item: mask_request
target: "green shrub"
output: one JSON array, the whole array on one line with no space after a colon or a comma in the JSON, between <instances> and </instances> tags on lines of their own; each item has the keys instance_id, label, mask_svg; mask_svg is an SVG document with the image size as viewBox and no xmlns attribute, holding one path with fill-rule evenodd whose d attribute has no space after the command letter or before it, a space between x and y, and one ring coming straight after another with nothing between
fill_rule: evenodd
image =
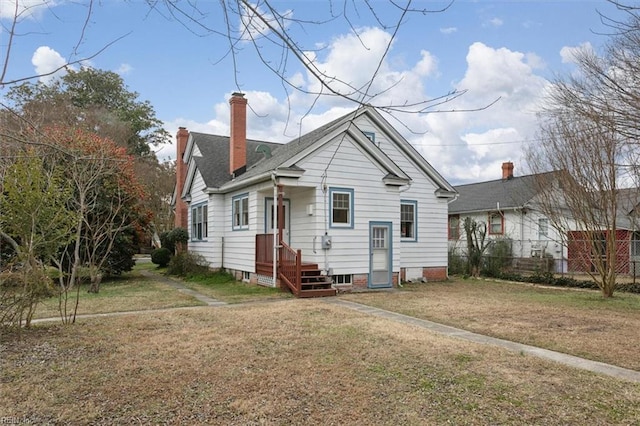
<instances>
[{"instance_id":1,"label":"green shrub","mask_svg":"<svg viewBox=\"0 0 640 426\"><path fill-rule=\"evenodd\" d=\"M209 269L208 263L205 258L201 255L188 252L181 252L172 258L168 265L167 272L172 275L184 277L207 274L210 270Z\"/></svg>"},{"instance_id":2,"label":"green shrub","mask_svg":"<svg viewBox=\"0 0 640 426\"><path fill-rule=\"evenodd\" d=\"M488 247L487 253L484 257L482 275L490 277L499 277L505 268L510 264L512 257L512 241L506 237L502 239L497 239L491 242Z\"/></svg>"},{"instance_id":3,"label":"green shrub","mask_svg":"<svg viewBox=\"0 0 640 426\"><path fill-rule=\"evenodd\" d=\"M171 253L175 253L175 244L170 235L170 231L164 231L166 232L162 232L159 236L161 247L168 249Z\"/></svg>"},{"instance_id":4,"label":"green shrub","mask_svg":"<svg viewBox=\"0 0 640 426\"><path fill-rule=\"evenodd\" d=\"M159 265L160 267L164 267L168 265L171 259L171 251L168 249L163 247L153 251L151 255L151 261L155 264Z\"/></svg>"}]
</instances>

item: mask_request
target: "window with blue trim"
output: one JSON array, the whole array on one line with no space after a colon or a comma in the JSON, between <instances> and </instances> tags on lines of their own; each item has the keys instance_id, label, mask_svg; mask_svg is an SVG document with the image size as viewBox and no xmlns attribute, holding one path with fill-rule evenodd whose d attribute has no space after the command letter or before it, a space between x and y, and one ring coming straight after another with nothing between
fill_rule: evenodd
<instances>
[{"instance_id":1,"label":"window with blue trim","mask_svg":"<svg viewBox=\"0 0 640 426\"><path fill-rule=\"evenodd\" d=\"M342 227L353 228L354 208L354 193L353 189L339 188L330 188L330 227Z\"/></svg>"},{"instance_id":2,"label":"window with blue trim","mask_svg":"<svg viewBox=\"0 0 640 426\"><path fill-rule=\"evenodd\" d=\"M417 201L407 200L401 200L401 216L400 221L401 227L401 239L408 241L417 241Z\"/></svg>"},{"instance_id":3,"label":"window with blue trim","mask_svg":"<svg viewBox=\"0 0 640 426\"><path fill-rule=\"evenodd\" d=\"M194 241L201 241L206 239L208 234L208 222L207 203L203 204L197 205L191 208L191 222L192 226L191 233L191 239Z\"/></svg>"},{"instance_id":4,"label":"window with blue trim","mask_svg":"<svg viewBox=\"0 0 640 426\"><path fill-rule=\"evenodd\" d=\"M373 132L367 131L363 131L363 133L371 142L375 143L375 133Z\"/></svg>"},{"instance_id":5,"label":"window with blue trim","mask_svg":"<svg viewBox=\"0 0 640 426\"><path fill-rule=\"evenodd\" d=\"M232 200L232 227L234 230L245 229L249 229L249 211L248 194L245 194L234 197Z\"/></svg>"}]
</instances>

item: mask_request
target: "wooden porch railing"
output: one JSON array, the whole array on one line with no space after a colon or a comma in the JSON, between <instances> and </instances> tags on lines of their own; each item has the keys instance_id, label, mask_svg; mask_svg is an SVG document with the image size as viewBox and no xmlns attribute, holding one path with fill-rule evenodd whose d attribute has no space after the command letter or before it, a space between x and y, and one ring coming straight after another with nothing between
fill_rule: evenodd
<instances>
[{"instance_id":1,"label":"wooden porch railing","mask_svg":"<svg viewBox=\"0 0 640 426\"><path fill-rule=\"evenodd\" d=\"M302 257L301 250L294 250L285 243L283 241L279 250L279 266L278 270L280 279L289 287L294 295L299 296L301 289L302 261Z\"/></svg>"},{"instance_id":2,"label":"wooden porch railing","mask_svg":"<svg viewBox=\"0 0 640 426\"><path fill-rule=\"evenodd\" d=\"M279 250L279 258L278 273L279 277L291 290L294 295L298 296L301 288L302 262L302 257L301 250L296 251L283 242ZM256 241L255 259L256 265L256 273L263 275L270 276L273 274L273 244L274 238L273 234L256 234Z\"/></svg>"},{"instance_id":3,"label":"wooden porch railing","mask_svg":"<svg viewBox=\"0 0 640 426\"><path fill-rule=\"evenodd\" d=\"M267 276L272 276L273 272L273 234L256 234L255 258L256 268L256 273Z\"/></svg>"}]
</instances>

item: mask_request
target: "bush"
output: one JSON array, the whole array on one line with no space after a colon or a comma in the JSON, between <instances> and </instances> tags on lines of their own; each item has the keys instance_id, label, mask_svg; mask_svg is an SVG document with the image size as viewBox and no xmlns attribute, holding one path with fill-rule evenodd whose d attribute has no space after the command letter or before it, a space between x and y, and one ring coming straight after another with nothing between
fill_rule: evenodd
<instances>
[{"instance_id":1,"label":"bush","mask_svg":"<svg viewBox=\"0 0 640 426\"><path fill-rule=\"evenodd\" d=\"M179 243L185 243L189 241L189 235L187 230L183 228L178 227L173 229L169 232L169 237L174 244Z\"/></svg>"},{"instance_id":2,"label":"bush","mask_svg":"<svg viewBox=\"0 0 640 426\"><path fill-rule=\"evenodd\" d=\"M484 261L482 273L483 275L491 277L498 277L509 264L512 258L512 244L511 240L507 238L493 240L488 247L487 253L484 257Z\"/></svg>"},{"instance_id":3,"label":"bush","mask_svg":"<svg viewBox=\"0 0 640 426\"><path fill-rule=\"evenodd\" d=\"M160 234L159 237L162 249L163 248L164 248L168 249L171 253L175 253L175 244L170 235L170 231L165 231Z\"/></svg>"},{"instance_id":4,"label":"bush","mask_svg":"<svg viewBox=\"0 0 640 426\"><path fill-rule=\"evenodd\" d=\"M456 253L455 249L450 248L448 252L448 262L449 274L454 275L459 275L468 274L468 263L465 257L460 255Z\"/></svg>"},{"instance_id":5,"label":"bush","mask_svg":"<svg viewBox=\"0 0 640 426\"><path fill-rule=\"evenodd\" d=\"M168 265L171 259L171 253L169 249L163 247L153 251L151 255L151 261L155 264L159 265L160 267L164 267Z\"/></svg>"},{"instance_id":6,"label":"bush","mask_svg":"<svg viewBox=\"0 0 640 426\"><path fill-rule=\"evenodd\" d=\"M185 243L189 242L189 235L187 230L183 228L178 227L173 229L170 231L166 231L160 234L159 236L161 244L161 247L166 248L173 254L177 251L181 251L185 247Z\"/></svg>"},{"instance_id":7,"label":"bush","mask_svg":"<svg viewBox=\"0 0 640 426\"><path fill-rule=\"evenodd\" d=\"M208 263L205 258L201 255L188 252L181 252L172 258L169 263L167 271L169 274L184 277L206 274L210 271Z\"/></svg>"}]
</instances>

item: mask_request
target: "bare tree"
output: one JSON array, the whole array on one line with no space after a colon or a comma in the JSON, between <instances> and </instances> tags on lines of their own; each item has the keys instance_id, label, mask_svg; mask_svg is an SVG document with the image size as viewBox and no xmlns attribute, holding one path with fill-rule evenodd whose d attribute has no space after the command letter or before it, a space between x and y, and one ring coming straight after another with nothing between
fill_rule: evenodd
<instances>
[{"instance_id":1,"label":"bare tree","mask_svg":"<svg viewBox=\"0 0 640 426\"><path fill-rule=\"evenodd\" d=\"M616 286L617 255L620 243L617 238L617 230L622 225L619 194L621 187L619 160L625 147L608 117L594 114L586 117L563 108L548 112L548 120L542 123L540 144L528 152L528 161L531 169L538 173L537 185L539 189L535 205L552 223L571 252L575 266L589 274L598 285L606 298L612 296ZM557 171L556 173L540 173L549 169Z\"/></svg>"},{"instance_id":2,"label":"bare tree","mask_svg":"<svg viewBox=\"0 0 640 426\"><path fill-rule=\"evenodd\" d=\"M90 280L89 292L98 292L105 268L115 244L125 231L134 234L137 228L142 228L144 219L148 216L142 207L140 201L145 196L135 176L133 158L127 155L125 148L116 146L113 142L82 130L65 127L56 127L43 130L42 137L51 144L56 144L59 149L48 149L48 161L64 166L64 177L68 185L72 188L73 194L67 201L67 209L75 213L71 243L58 253L54 261L59 271L58 280L61 291L59 304L61 317L64 323L74 322L78 304L79 286L81 279L88 276ZM76 294L75 306L68 306L73 289Z\"/></svg>"},{"instance_id":3,"label":"bare tree","mask_svg":"<svg viewBox=\"0 0 640 426\"><path fill-rule=\"evenodd\" d=\"M617 273L623 269L618 263L619 255L627 246L619 241L619 229L634 230L628 214L640 201L638 191L633 189L640 182L637 164L640 152L638 123L640 118L640 86L638 78L640 59L640 20L631 8L628 21L614 25L618 30L611 38L602 55L584 49L575 56L579 71L554 81L541 117L540 140L537 145L529 147L527 154L529 166L539 177L538 207L550 220L572 252L573 257L598 285L606 298L615 292Z\"/></svg>"},{"instance_id":4,"label":"bare tree","mask_svg":"<svg viewBox=\"0 0 640 426\"><path fill-rule=\"evenodd\" d=\"M411 19L422 19L426 16L446 12L455 0L446 1L439 6L411 0L384 2L346 0L325 2L322 14L314 7L312 15L306 16L299 10L286 9L270 0L220 2L216 11L202 9L200 5L191 1L145 0L153 10L166 16L168 20L176 21L199 37L211 36L223 38L228 44L227 49L219 54L220 61L230 57L233 64L236 87L240 90L245 82L241 78L240 53L248 48L254 51L267 72L274 74L280 81L288 99L293 92L301 92L317 99L309 106L310 110L319 98L325 96L338 97L359 105L369 104L386 112L414 113L453 112L445 107L447 103L463 95L467 90L456 90L426 99L414 100L380 101L383 95L402 82L398 79L391 82L381 79L379 73L404 25ZM391 33L375 66L368 70L359 69L358 74L367 73L366 78L353 79L349 76L338 76L320 67L317 59L322 50L315 45L303 45L301 35L338 21L345 23L351 34L355 35L364 48L371 49L362 36L364 26L362 22L381 28ZM315 84L307 87L300 87L297 66L302 68ZM468 110L455 110L455 112L479 111L490 107L496 101Z\"/></svg>"}]
</instances>

